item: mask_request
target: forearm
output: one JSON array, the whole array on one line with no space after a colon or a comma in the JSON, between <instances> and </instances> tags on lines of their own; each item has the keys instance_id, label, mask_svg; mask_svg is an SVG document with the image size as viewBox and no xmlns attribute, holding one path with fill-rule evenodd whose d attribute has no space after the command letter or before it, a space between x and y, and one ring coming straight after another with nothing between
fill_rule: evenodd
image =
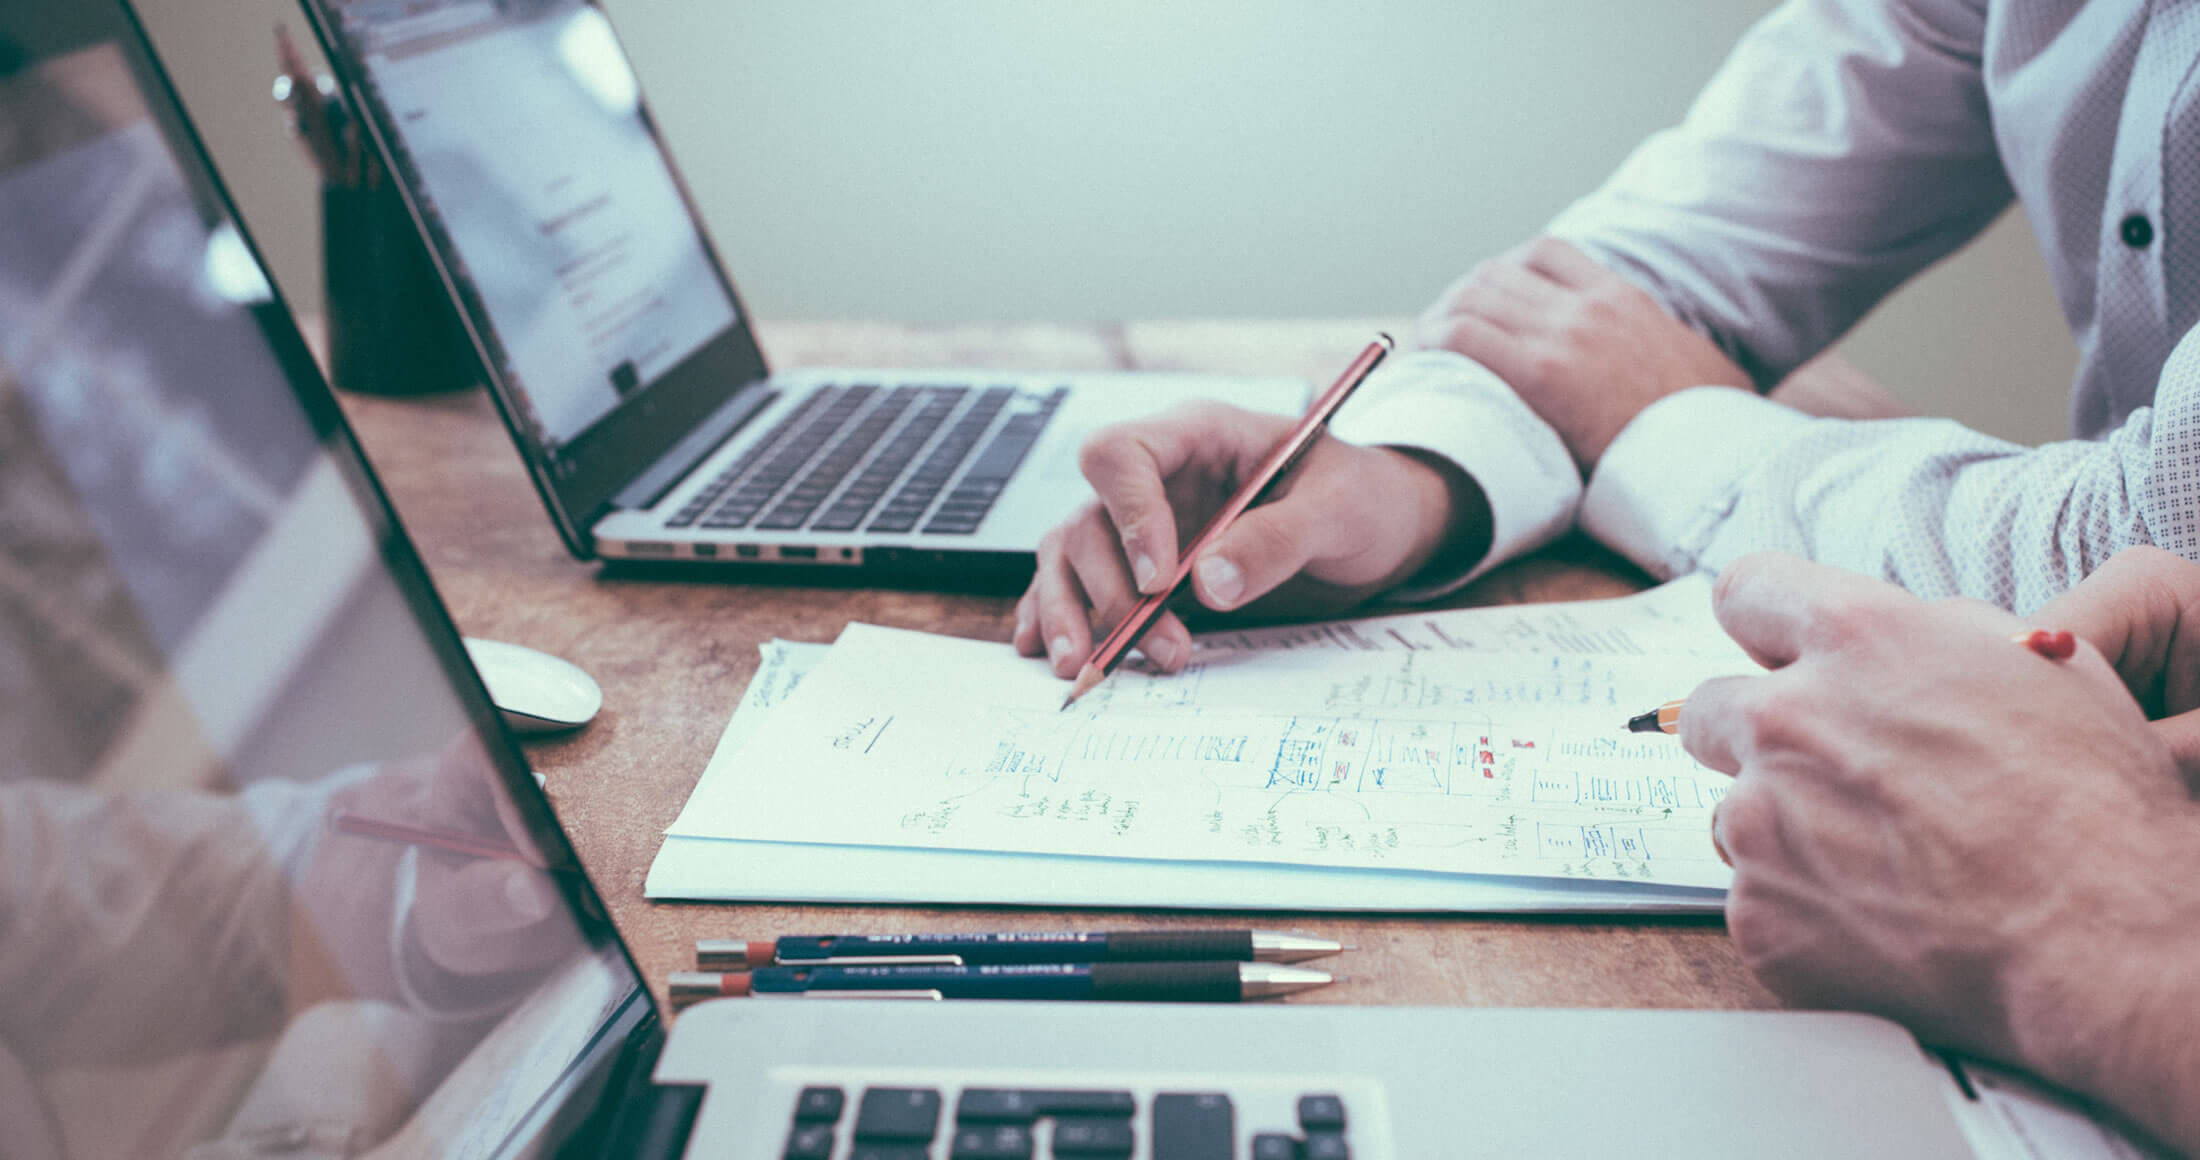
<instances>
[{"instance_id":1,"label":"forearm","mask_svg":"<svg viewBox=\"0 0 2200 1160\"><path fill-rule=\"evenodd\" d=\"M1420 546L1417 562L1392 595L1400 599L1427 599L1453 590L1497 564L1546 544L1571 527L1581 491L1580 477L1561 438L1489 370L1453 352L1425 350L1407 353L1373 377L1333 423L1332 431L1347 442L1391 448L1433 473L1421 486L1441 488L1441 530Z\"/></svg>"},{"instance_id":2,"label":"forearm","mask_svg":"<svg viewBox=\"0 0 2200 1160\"><path fill-rule=\"evenodd\" d=\"M2143 411L2106 440L2027 448L1986 437L1945 420L1818 420L1736 392L1692 391L1658 403L1623 432L1590 482L1581 515L1584 527L1656 575L1720 568L1753 550L1782 550L1886 579L1926 596L1968 595L2022 611L2066 589L2125 546L2152 542L2146 481L2153 464L2150 414Z\"/></svg>"},{"instance_id":3,"label":"forearm","mask_svg":"<svg viewBox=\"0 0 2200 1160\"><path fill-rule=\"evenodd\" d=\"M2043 1077L2106 1104L2187 1155L2200 1156L2200 883L2175 869L2200 842L2200 810L2184 802L2167 823L2101 845L2100 865L2122 869L2072 877L2110 888L2086 887L2086 928L2048 932L2018 955L2007 980L2017 1061Z\"/></svg>"},{"instance_id":4,"label":"forearm","mask_svg":"<svg viewBox=\"0 0 2200 1160\"><path fill-rule=\"evenodd\" d=\"M1403 461L1410 483L1416 530L1415 545L1385 589L1412 589L1470 572L1489 555L1493 540L1493 512L1486 492L1475 478L1451 460L1423 449L1394 447L1387 449Z\"/></svg>"},{"instance_id":5,"label":"forearm","mask_svg":"<svg viewBox=\"0 0 2200 1160\"><path fill-rule=\"evenodd\" d=\"M2159 972L2160 989L2149 1013L2133 1028L2141 1043L2120 1066L2103 1076L2094 1094L2187 1155L2200 1156L2200 947L2190 947L2185 955Z\"/></svg>"},{"instance_id":6,"label":"forearm","mask_svg":"<svg viewBox=\"0 0 2200 1160\"><path fill-rule=\"evenodd\" d=\"M1951 252L1991 222L2012 197L1996 148L1979 66L1985 16L1978 7L1938 0L1814 0L1783 4L1747 33L1678 126L1649 138L1601 187L1560 214L1547 229L1641 286L1767 387L1837 338L1901 280Z\"/></svg>"}]
</instances>

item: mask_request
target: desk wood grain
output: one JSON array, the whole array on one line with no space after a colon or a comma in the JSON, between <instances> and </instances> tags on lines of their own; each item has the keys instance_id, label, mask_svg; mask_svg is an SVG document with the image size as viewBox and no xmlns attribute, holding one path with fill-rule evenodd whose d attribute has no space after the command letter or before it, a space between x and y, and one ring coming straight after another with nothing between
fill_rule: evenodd
<instances>
[{"instance_id":1,"label":"desk wood grain","mask_svg":"<svg viewBox=\"0 0 2200 1160\"><path fill-rule=\"evenodd\" d=\"M1716 919L1589 920L1073 911L650 903L641 890L662 833L686 799L769 637L829 641L851 619L998 641L1007 638L1011 597L868 588L730 584L605 573L568 556L551 528L485 395L475 391L418 400L345 395L344 405L463 632L544 648L586 667L605 689L605 710L586 731L528 747L579 853L662 1002L667 973L691 967L695 938L803 933L1229 925L1302 926L1358 947L1328 964L1348 980L1295 1001L1344 1003L1762 1008L1774 1002L1744 971ZM1158 369L1294 374L1321 381L1346 362L1379 321L921 327L858 323L786 323L761 327L776 365L816 364L996 367L1071 370ZM1622 562L1586 542L1573 541L1498 570L1459 596L1460 605L1575 599L1624 594L1645 582Z\"/></svg>"}]
</instances>

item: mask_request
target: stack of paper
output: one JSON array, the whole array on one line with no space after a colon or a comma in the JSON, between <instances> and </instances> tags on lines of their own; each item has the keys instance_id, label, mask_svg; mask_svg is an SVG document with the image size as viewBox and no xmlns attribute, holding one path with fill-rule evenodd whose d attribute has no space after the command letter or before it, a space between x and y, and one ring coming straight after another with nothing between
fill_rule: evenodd
<instances>
[{"instance_id":1,"label":"stack of paper","mask_svg":"<svg viewBox=\"0 0 2200 1160\"><path fill-rule=\"evenodd\" d=\"M1708 817L1727 780L1693 763L1670 737L1625 734L1625 717L1686 692L1704 677L1755 670L1710 619L1707 582L1692 578L1620 600L1424 613L1208 636L1185 673L1163 677L1126 668L1064 713L1064 682L1003 646L855 624L832 647L775 641L653 867L645 890L653 898L1219 908L1475 911L1667 911L1716 909L1728 876L1708 843Z\"/></svg>"}]
</instances>

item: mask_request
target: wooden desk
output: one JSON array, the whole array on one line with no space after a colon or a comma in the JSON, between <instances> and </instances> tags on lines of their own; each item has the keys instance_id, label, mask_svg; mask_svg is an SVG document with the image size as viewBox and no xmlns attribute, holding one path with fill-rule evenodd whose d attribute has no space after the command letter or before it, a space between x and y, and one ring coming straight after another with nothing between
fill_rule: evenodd
<instances>
[{"instance_id":1,"label":"wooden desk","mask_svg":"<svg viewBox=\"0 0 2200 1160\"><path fill-rule=\"evenodd\" d=\"M909 930L1101 928L1119 924L1304 926L1359 948L1326 964L1350 980L1301 998L1312 1003L1760 1007L1774 1002L1743 970L1716 919L1612 921L1097 912L649 903L641 890L664 829L685 802L768 638L830 641L850 619L1005 641L1011 598L851 588L810 588L608 578L566 554L550 526L485 395L478 392L409 401L346 395L346 407L463 631L543 648L582 664L603 686L607 703L596 723L572 737L529 746L566 828L662 1002L667 973L690 967L696 937ZM761 328L776 365L949 365L1073 370L1168 369L1290 374L1326 381L1376 327L1376 322L1188 323L1087 326L1033 325L921 328L868 324L780 324ZM1459 597L1463 605L1624 595L1645 582L1614 557L1581 542L1500 568ZM1806 408L1884 413L1891 404L1831 375Z\"/></svg>"}]
</instances>

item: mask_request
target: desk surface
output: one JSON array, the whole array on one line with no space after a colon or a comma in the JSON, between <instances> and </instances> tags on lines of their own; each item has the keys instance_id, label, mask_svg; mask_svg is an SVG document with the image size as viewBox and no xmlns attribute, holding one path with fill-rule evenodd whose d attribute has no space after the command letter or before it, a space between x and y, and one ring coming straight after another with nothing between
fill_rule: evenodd
<instances>
[{"instance_id":1,"label":"desk surface","mask_svg":"<svg viewBox=\"0 0 2200 1160\"><path fill-rule=\"evenodd\" d=\"M594 724L572 737L529 746L564 824L662 1003L667 973L690 968L696 937L914 930L1061 929L1138 925L1304 927L1359 948L1325 963L1349 981L1301 997L1303 1002L1759 1008L1775 1003L1744 971L1716 919L1588 920L1118 912L650 903L642 887L665 826L677 815L758 661L758 643L774 637L828 642L851 619L998 641L1008 636L1011 597L869 589L760 586L599 576L597 567L570 558L553 532L485 395L479 392L406 400L345 395L346 407L463 632L537 646L581 664L603 685L606 707ZM1018 325L929 328L850 323L766 324L760 331L775 363L1285 373L1326 381L1375 327L1365 322L1175 322L1096 326ZM1574 599L1626 594L1644 582L1614 558L1587 544L1573 543L1498 570L1459 596L1460 605ZM1835 409L1884 410L1881 401L1834 401Z\"/></svg>"}]
</instances>

